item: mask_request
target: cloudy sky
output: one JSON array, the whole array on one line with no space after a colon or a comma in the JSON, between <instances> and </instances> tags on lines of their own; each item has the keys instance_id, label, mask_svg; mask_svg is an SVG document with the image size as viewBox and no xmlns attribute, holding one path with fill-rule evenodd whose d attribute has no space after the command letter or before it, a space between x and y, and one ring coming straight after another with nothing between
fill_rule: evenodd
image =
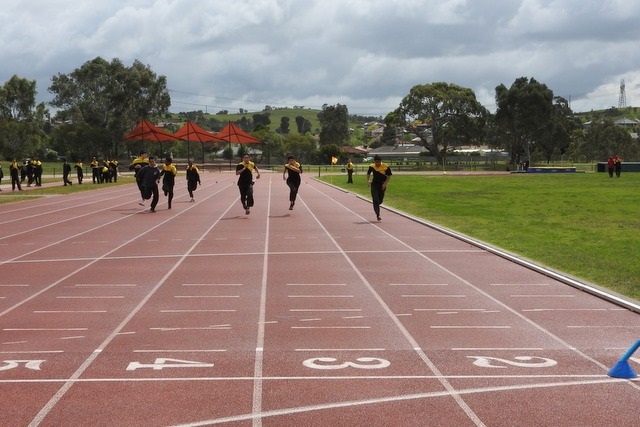
<instances>
[{"instance_id":1,"label":"cloudy sky","mask_svg":"<svg viewBox=\"0 0 640 427\"><path fill-rule=\"evenodd\" d=\"M98 56L110 61L117 57L128 67L136 59L149 66L157 75L166 75L174 112L200 110L214 113L223 109L259 111L266 106L319 108L324 104L344 104L354 114L382 116L394 109L414 85L443 81L472 89L483 106L495 112L495 86L502 84L508 87L519 77L532 77L570 101L573 111L581 112L618 106L621 79L625 81L627 106L640 106L640 1L633 0L229 0L113 0L101 2L74 0L7 0L0 9L0 85L15 75L37 81L38 101L49 101L51 77L59 73L67 74Z\"/></svg>"}]
</instances>

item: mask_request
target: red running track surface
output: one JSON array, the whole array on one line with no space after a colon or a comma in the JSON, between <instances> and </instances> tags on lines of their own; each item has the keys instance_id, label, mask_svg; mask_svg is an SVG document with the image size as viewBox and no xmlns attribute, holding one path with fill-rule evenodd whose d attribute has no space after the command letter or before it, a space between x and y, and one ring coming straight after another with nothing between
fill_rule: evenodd
<instances>
[{"instance_id":1,"label":"red running track surface","mask_svg":"<svg viewBox=\"0 0 640 427\"><path fill-rule=\"evenodd\" d=\"M256 426L516 426L633 426L639 422L640 385L637 380L611 379L606 372L640 336L640 315L392 211L383 210L383 222L376 222L370 202L308 178L303 181L295 208L289 211L288 190L280 175L264 173L255 186L256 205L248 216L241 207L233 174L206 174L192 204L179 179L173 209L167 211L164 197L153 215L138 205L137 189L132 185L114 187L100 186L94 191L0 206L0 424L8 426L102 425L107 426L213 425ZM629 364L638 369L640 359L633 356Z\"/></svg>"}]
</instances>

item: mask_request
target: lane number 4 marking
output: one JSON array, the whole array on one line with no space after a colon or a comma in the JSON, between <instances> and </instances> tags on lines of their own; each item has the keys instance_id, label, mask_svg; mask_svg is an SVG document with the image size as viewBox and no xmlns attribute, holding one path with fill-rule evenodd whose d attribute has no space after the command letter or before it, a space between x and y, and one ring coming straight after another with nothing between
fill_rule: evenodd
<instances>
[{"instance_id":1,"label":"lane number 4 marking","mask_svg":"<svg viewBox=\"0 0 640 427\"><path fill-rule=\"evenodd\" d=\"M214 363L207 363L201 362L167 358L157 358L154 363L148 364L135 361L130 363L126 369L128 371L133 371L139 369L146 369L161 370L167 368L206 368L213 367Z\"/></svg>"}]
</instances>

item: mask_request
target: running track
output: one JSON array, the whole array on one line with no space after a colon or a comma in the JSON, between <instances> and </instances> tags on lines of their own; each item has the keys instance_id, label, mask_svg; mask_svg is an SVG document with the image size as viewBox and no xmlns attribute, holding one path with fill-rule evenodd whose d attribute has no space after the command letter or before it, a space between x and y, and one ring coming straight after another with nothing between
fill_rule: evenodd
<instances>
[{"instance_id":1,"label":"running track","mask_svg":"<svg viewBox=\"0 0 640 427\"><path fill-rule=\"evenodd\" d=\"M183 180L178 180L173 210L167 210L163 196L157 214L148 213L140 206L134 185L100 188L94 191L0 206L0 426L160 426L164 425L303 426L636 426L640 419L640 381L609 378L606 372L640 336L640 315L395 212L383 211L383 222L375 223L369 202L306 177L294 210L288 211L288 190L279 173L265 173L255 186L256 206L248 216L241 208L233 174L206 173L194 203L189 203ZM629 361L638 371L640 354Z\"/></svg>"}]
</instances>

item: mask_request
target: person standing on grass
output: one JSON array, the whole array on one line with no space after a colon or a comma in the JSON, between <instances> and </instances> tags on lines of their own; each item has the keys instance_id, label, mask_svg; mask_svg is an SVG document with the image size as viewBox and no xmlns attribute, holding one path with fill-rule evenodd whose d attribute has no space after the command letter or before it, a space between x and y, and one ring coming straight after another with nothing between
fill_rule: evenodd
<instances>
[{"instance_id":1,"label":"person standing on grass","mask_svg":"<svg viewBox=\"0 0 640 427\"><path fill-rule=\"evenodd\" d=\"M614 159L614 165L616 177L620 178L622 166L621 163L621 159L617 154Z\"/></svg>"},{"instance_id":2,"label":"person standing on grass","mask_svg":"<svg viewBox=\"0 0 640 427\"><path fill-rule=\"evenodd\" d=\"M608 175L609 173L610 178L612 178L614 173L615 163L613 157L614 156L609 156L607 163Z\"/></svg>"},{"instance_id":3,"label":"person standing on grass","mask_svg":"<svg viewBox=\"0 0 640 427\"><path fill-rule=\"evenodd\" d=\"M150 156L148 159L148 164L139 169L136 178L140 188L142 188L142 196L144 200L152 199L149 212L154 213L159 200L158 184L160 180L160 170L156 165L154 156Z\"/></svg>"},{"instance_id":4,"label":"person standing on grass","mask_svg":"<svg viewBox=\"0 0 640 427\"><path fill-rule=\"evenodd\" d=\"M251 160L249 154L243 154L243 161L238 164L236 168L236 176L238 176L238 185L240 193L240 200L244 209L246 214L250 214L250 208L254 206L253 189L254 182L253 179L253 171L256 171L256 179L260 178L259 170Z\"/></svg>"},{"instance_id":5,"label":"person standing on grass","mask_svg":"<svg viewBox=\"0 0 640 427\"><path fill-rule=\"evenodd\" d=\"M72 185L72 183L69 179L69 175L71 172L71 167L67 161L66 157L64 160L63 167L63 180L64 186L71 185Z\"/></svg>"},{"instance_id":6,"label":"person standing on grass","mask_svg":"<svg viewBox=\"0 0 640 427\"><path fill-rule=\"evenodd\" d=\"M163 181L162 188L165 196L168 197L168 209L171 209L174 195L175 176L177 175L177 171L176 167L172 163L172 157L167 157L161 171L160 175Z\"/></svg>"},{"instance_id":7,"label":"person standing on grass","mask_svg":"<svg viewBox=\"0 0 640 427\"><path fill-rule=\"evenodd\" d=\"M380 155L374 155L374 163L370 165L367 174L367 181L371 188L371 192L374 211L378 221L381 221L380 210L380 206L383 202L386 189L392 175L391 169L384 163L382 163Z\"/></svg>"},{"instance_id":8,"label":"person standing on grass","mask_svg":"<svg viewBox=\"0 0 640 427\"><path fill-rule=\"evenodd\" d=\"M348 176L348 180L347 183L353 183L353 178L352 178L354 170L354 166L352 162L351 158L349 158L348 161L345 166L346 171Z\"/></svg>"},{"instance_id":9,"label":"person standing on grass","mask_svg":"<svg viewBox=\"0 0 640 427\"><path fill-rule=\"evenodd\" d=\"M193 163L190 159L186 168L186 173L187 187L190 198L190 202L194 202L194 192L201 183L199 172L199 170L196 165L193 165Z\"/></svg>"},{"instance_id":10,"label":"person standing on grass","mask_svg":"<svg viewBox=\"0 0 640 427\"><path fill-rule=\"evenodd\" d=\"M83 164L81 159L75 164L74 168L76 169L78 184L82 184L83 178Z\"/></svg>"},{"instance_id":11,"label":"person standing on grass","mask_svg":"<svg viewBox=\"0 0 640 427\"><path fill-rule=\"evenodd\" d=\"M10 166L10 172L12 188L12 191L15 191L16 187L17 187L19 191L22 191L20 180L20 171L21 167L18 163L16 159L14 158Z\"/></svg>"},{"instance_id":12,"label":"person standing on grass","mask_svg":"<svg viewBox=\"0 0 640 427\"><path fill-rule=\"evenodd\" d=\"M293 210L295 203L299 187L301 183L301 174L303 173L301 165L297 162L293 156L288 156L288 162L284 166L283 177L290 190L289 200L290 204L289 210Z\"/></svg>"}]
</instances>

